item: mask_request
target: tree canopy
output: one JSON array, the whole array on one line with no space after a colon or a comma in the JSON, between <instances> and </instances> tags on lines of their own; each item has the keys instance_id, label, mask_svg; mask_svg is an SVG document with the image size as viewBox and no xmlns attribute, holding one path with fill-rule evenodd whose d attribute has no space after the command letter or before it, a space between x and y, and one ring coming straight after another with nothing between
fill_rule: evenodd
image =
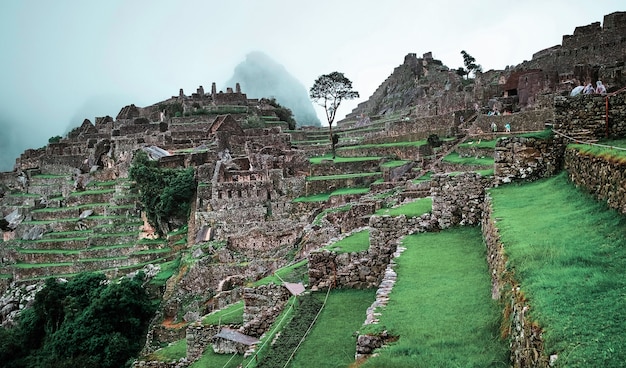
<instances>
[{"instance_id":1,"label":"tree canopy","mask_svg":"<svg viewBox=\"0 0 626 368\"><path fill-rule=\"evenodd\" d=\"M463 76L467 79L469 79L469 74L472 73L476 74L478 72L482 72L482 69L481 65L475 63L476 59L472 56L468 54L465 50L462 50L461 53L463 57L465 68L461 67L457 69L457 74Z\"/></svg>"},{"instance_id":2,"label":"tree canopy","mask_svg":"<svg viewBox=\"0 0 626 368\"><path fill-rule=\"evenodd\" d=\"M342 73L336 71L331 73L320 76L314 83L310 90L310 97L313 100L325 109L327 120L331 127L336 115L336 113L342 101L357 98L359 97L359 92L352 90L352 82Z\"/></svg>"}]
</instances>

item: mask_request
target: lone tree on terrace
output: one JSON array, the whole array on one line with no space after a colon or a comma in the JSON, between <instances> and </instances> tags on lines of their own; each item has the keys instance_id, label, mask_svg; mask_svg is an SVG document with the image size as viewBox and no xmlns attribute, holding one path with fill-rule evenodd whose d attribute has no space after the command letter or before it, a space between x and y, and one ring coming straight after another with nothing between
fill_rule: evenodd
<instances>
[{"instance_id":1,"label":"lone tree on terrace","mask_svg":"<svg viewBox=\"0 0 626 368\"><path fill-rule=\"evenodd\" d=\"M469 74L473 72L475 76L476 72L482 72L482 68L481 65L475 63L476 59L472 56L468 54L465 50L462 50L461 53L463 57L465 68L461 67L457 69L457 73L461 76L465 76L466 79L469 79Z\"/></svg>"},{"instance_id":2,"label":"lone tree on terrace","mask_svg":"<svg viewBox=\"0 0 626 368\"><path fill-rule=\"evenodd\" d=\"M358 98L359 96L358 92L352 90L352 82L340 72L333 72L329 74L321 75L314 83L310 90L310 98L324 108L329 126L329 135L333 157L335 159L335 145L338 139L333 139L332 127L336 114L338 108L343 100Z\"/></svg>"}]
</instances>

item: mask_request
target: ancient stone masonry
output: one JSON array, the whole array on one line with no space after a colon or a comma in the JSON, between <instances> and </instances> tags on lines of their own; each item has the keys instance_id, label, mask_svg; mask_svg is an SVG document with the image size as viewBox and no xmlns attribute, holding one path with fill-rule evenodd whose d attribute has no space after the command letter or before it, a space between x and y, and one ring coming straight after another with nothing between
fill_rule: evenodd
<instances>
[{"instance_id":1,"label":"ancient stone masonry","mask_svg":"<svg viewBox=\"0 0 626 368\"><path fill-rule=\"evenodd\" d=\"M582 153L574 148L568 148L565 153L565 166L570 178L575 185L582 188L591 193L599 200L607 202L608 206L617 210L623 214L626 214L626 162Z\"/></svg>"},{"instance_id":2,"label":"ancient stone masonry","mask_svg":"<svg viewBox=\"0 0 626 368\"><path fill-rule=\"evenodd\" d=\"M433 175L431 179L431 195L433 198L432 213L433 217L437 219L439 227L443 229L459 225L475 225L479 224L482 213L482 204L484 197L485 189L491 186L491 179L475 173L466 172L455 176L444 174Z\"/></svg>"},{"instance_id":3,"label":"ancient stone masonry","mask_svg":"<svg viewBox=\"0 0 626 368\"><path fill-rule=\"evenodd\" d=\"M399 239L408 234L420 232L431 231L436 228L436 222L431 218L430 213L417 218L408 218L404 216L371 216L369 221L370 237L370 246L368 250L350 253L339 253L327 250L323 250L311 252L308 257L309 263L309 284L312 290L332 288L356 288L360 289L378 287L385 273L386 268L396 250Z\"/></svg>"},{"instance_id":4,"label":"ancient stone masonry","mask_svg":"<svg viewBox=\"0 0 626 368\"><path fill-rule=\"evenodd\" d=\"M593 82L600 79L608 85L622 87L625 83L625 68L624 64L626 52L626 12L615 12L604 16L603 26L598 22L576 28L572 35L563 35L562 45L553 46L535 53L530 61L526 61L515 67L511 72L533 70L539 70L539 76L530 81L525 80L526 76L518 76L520 86L531 84L535 91L530 94L535 94L545 89L552 91L569 91L579 83Z\"/></svg>"},{"instance_id":5,"label":"ancient stone masonry","mask_svg":"<svg viewBox=\"0 0 626 368\"><path fill-rule=\"evenodd\" d=\"M626 91L615 95L608 96L592 95L580 95L572 97L557 97L554 102L555 108L555 129L564 134L582 141L591 140L595 140L607 137L611 138L622 137L626 136ZM607 114L607 99L608 101L608 123L606 118Z\"/></svg>"},{"instance_id":6,"label":"ancient stone masonry","mask_svg":"<svg viewBox=\"0 0 626 368\"><path fill-rule=\"evenodd\" d=\"M286 287L273 284L269 284L253 288L245 288L243 297L244 301L244 314L243 312L244 325L238 330L243 334L256 337L259 337L269 329L274 321L282 311L290 297L290 293Z\"/></svg>"},{"instance_id":7,"label":"ancient stone masonry","mask_svg":"<svg viewBox=\"0 0 626 368\"><path fill-rule=\"evenodd\" d=\"M547 177L552 176L559 172L563 166L563 156L565 145L562 139L558 137L549 139L529 138L519 137L509 137L498 140L496 144L494 157L495 161L494 181L496 185L513 181L532 181Z\"/></svg>"},{"instance_id":8,"label":"ancient stone masonry","mask_svg":"<svg viewBox=\"0 0 626 368\"><path fill-rule=\"evenodd\" d=\"M527 313L530 306L513 274L512 270L508 269L505 245L501 242L495 219L492 215L491 199L487 196L484 203L481 222L483 235L487 248L487 260L492 281L492 298L502 302L504 310L504 319L501 327L502 337L509 337L511 359L514 367L548 367L550 361L557 357L545 357L543 349L542 328L528 318Z\"/></svg>"}]
</instances>

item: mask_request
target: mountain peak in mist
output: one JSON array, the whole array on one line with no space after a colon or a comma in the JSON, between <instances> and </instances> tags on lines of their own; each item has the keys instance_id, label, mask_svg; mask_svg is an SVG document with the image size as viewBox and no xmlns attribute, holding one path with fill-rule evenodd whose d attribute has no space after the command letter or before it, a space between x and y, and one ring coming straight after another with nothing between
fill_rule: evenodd
<instances>
[{"instance_id":1,"label":"mountain peak in mist","mask_svg":"<svg viewBox=\"0 0 626 368\"><path fill-rule=\"evenodd\" d=\"M298 126L321 126L305 86L288 72L283 66L272 59L263 52L257 51L247 54L246 59L235 67L234 74L225 85L231 86L239 82L242 90L249 98L269 98L273 97L283 106L291 109Z\"/></svg>"}]
</instances>

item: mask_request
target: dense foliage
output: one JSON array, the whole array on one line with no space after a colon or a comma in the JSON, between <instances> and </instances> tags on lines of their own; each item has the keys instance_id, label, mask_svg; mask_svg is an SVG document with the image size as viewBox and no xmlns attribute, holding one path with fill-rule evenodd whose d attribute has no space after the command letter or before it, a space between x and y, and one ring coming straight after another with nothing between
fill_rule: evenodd
<instances>
[{"instance_id":1,"label":"dense foliage","mask_svg":"<svg viewBox=\"0 0 626 368\"><path fill-rule=\"evenodd\" d=\"M128 366L129 360L139 352L150 319L155 311L142 285L143 273L134 278L108 284L103 274L84 273L67 282L60 282L52 278L46 280L45 288L37 293L32 307L22 311L18 327L11 329L0 329L0 361L3 367L11 368L24 367L120 367Z\"/></svg>"},{"instance_id":2,"label":"dense foliage","mask_svg":"<svg viewBox=\"0 0 626 368\"><path fill-rule=\"evenodd\" d=\"M279 104L274 97L269 99L264 99L262 100L275 108L275 112L277 116L280 120L288 123L288 128L293 131L296 127L296 122L293 116L292 110Z\"/></svg>"},{"instance_id":3,"label":"dense foliage","mask_svg":"<svg viewBox=\"0 0 626 368\"><path fill-rule=\"evenodd\" d=\"M190 208L190 203L195 191L194 172L192 168L182 169L159 168L156 161L150 160L145 152L140 150L136 154L132 165L129 171L129 177L135 181L140 193L140 199L143 205L149 222L162 235L168 232L170 227L177 227L186 224Z\"/></svg>"},{"instance_id":4,"label":"dense foliage","mask_svg":"<svg viewBox=\"0 0 626 368\"><path fill-rule=\"evenodd\" d=\"M310 294L300 297L300 303L292 320L283 330L280 335L273 344L269 352L257 366L258 368L283 367L287 362L314 320L322 306L322 302Z\"/></svg>"}]
</instances>

